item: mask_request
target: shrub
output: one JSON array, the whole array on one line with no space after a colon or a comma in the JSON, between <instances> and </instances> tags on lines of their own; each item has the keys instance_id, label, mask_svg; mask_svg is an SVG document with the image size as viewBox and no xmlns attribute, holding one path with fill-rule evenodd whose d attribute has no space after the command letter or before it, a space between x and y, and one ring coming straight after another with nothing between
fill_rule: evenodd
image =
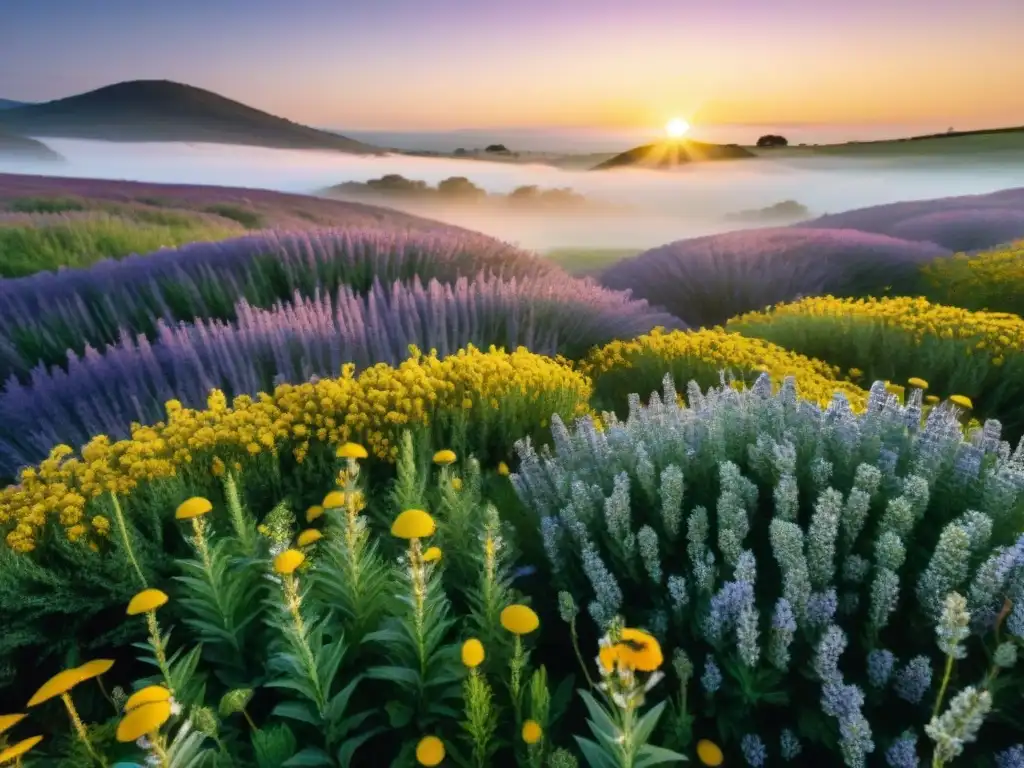
<instances>
[{"instance_id":1,"label":"shrub","mask_svg":"<svg viewBox=\"0 0 1024 768\"><path fill-rule=\"evenodd\" d=\"M880 293L889 288L896 294L917 285L919 266L949 252L933 244L915 243L856 231L791 228L768 228L722 234L671 243L619 262L604 272L599 280L606 287L631 290L634 295L664 308L692 326L710 326L724 321L733 315L802 296L830 293L852 296Z\"/></svg>"},{"instance_id":2,"label":"shrub","mask_svg":"<svg viewBox=\"0 0 1024 768\"><path fill-rule=\"evenodd\" d=\"M987 310L995 312L1009 312L1024 316L1024 239L1008 246L972 256L961 254L936 260L924 268L923 272L926 295L935 302L975 310Z\"/></svg>"},{"instance_id":3,"label":"shrub","mask_svg":"<svg viewBox=\"0 0 1024 768\"><path fill-rule=\"evenodd\" d=\"M296 291L307 298L318 291L332 293L345 284L358 293L367 292L378 278L384 284L416 278L449 282L483 272L506 278L556 276L564 280L564 273L544 260L482 235L442 229L423 232L371 230L321 230L315 233L267 233L216 243L197 243L151 256L132 256L117 262L100 262L85 270L38 274L18 280L0 281L0 381L14 374L22 375L39 361L47 365L62 364L69 349L81 355L88 345L98 349L117 341L123 330L153 336L159 322L191 321L197 318L233 320L236 303L244 299L252 306L265 308L291 298Z\"/></svg>"},{"instance_id":4,"label":"shrub","mask_svg":"<svg viewBox=\"0 0 1024 768\"><path fill-rule=\"evenodd\" d=\"M6 426L0 440L0 473L12 474L20 466L40 461L59 442L78 447L101 432L117 439L129 435L131 422L150 423L161 419L166 400L176 399L189 408L205 404L209 390L220 389L229 397L266 391L281 383L299 383L315 376L333 376L350 363L359 371L379 362L397 365L407 357L410 344L446 357L471 344L485 349L494 344L512 350L522 345L539 354L580 355L596 344L640 334L660 325L680 325L672 316L650 310L644 302L633 302L625 295L575 280L551 281L535 278L507 281L481 276L471 282L462 277L451 286L432 281L426 288L416 278L409 287L398 282L386 287L377 282L365 297L343 286L333 298L315 293L311 300L296 294L294 302L265 312L243 303L236 309L237 322L204 321L174 326L158 324L154 341L128 337L101 353L90 350L80 358L70 355L66 369L34 369L25 385L12 380L0 394L0 419Z\"/></svg>"},{"instance_id":5,"label":"shrub","mask_svg":"<svg viewBox=\"0 0 1024 768\"><path fill-rule=\"evenodd\" d=\"M41 539L78 539L108 524L109 510L101 495L111 491L124 495L125 513L131 515L135 490L169 478L199 482L208 477L216 457L222 467L237 462L262 474L270 483L281 482L283 467L300 483L320 478L319 456L330 446L354 438L362 439L378 458L394 461L401 429L419 427L437 439L491 462L505 455L513 440L527 433L537 438L547 426L536 414L557 412L567 417L586 411L591 390L589 380L556 361L521 349L510 353L493 349L486 353L471 347L443 359L417 352L396 368L380 363L354 377L350 365L340 378L281 385L254 398L243 394L230 403L220 390L209 394L206 410L185 409L177 399L166 402L166 418L151 425L132 424L130 439L112 441L108 435L97 432L76 456L68 445L57 445L38 467L22 470L18 483L0 491L0 530L12 550L31 551Z\"/></svg>"},{"instance_id":6,"label":"shrub","mask_svg":"<svg viewBox=\"0 0 1024 768\"><path fill-rule=\"evenodd\" d=\"M797 400L794 382L788 378L776 395L766 374L749 390L713 389L704 394L694 382L686 392L690 407L678 406L671 379L666 376L664 396L643 408L635 395L624 423L609 415L602 432L586 417L572 431L553 418L554 449L537 452L528 440L516 445L521 464L512 482L542 531L554 588L566 590L564 617L573 621L573 604L583 605L599 632L620 612L628 623L652 631L673 659L677 688L665 742L675 747L716 732L739 764L741 752L750 765L801 755L801 765L878 765L887 751L934 753L934 766L944 765L960 752L986 764L1018 735L1005 719L985 715L1018 706L1021 679L1012 658L1024 635L1024 536L1024 447L1011 454L995 421L963 438L956 408L938 407L922 425L920 390L903 407L876 382L865 413L857 415L840 395L826 408Z\"/></svg>"},{"instance_id":7,"label":"shrub","mask_svg":"<svg viewBox=\"0 0 1024 768\"><path fill-rule=\"evenodd\" d=\"M146 252L187 243L213 241L237 236L241 229L224 221L198 215L178 214L175 221L165 215L162 221L148 221L141 217L92 212L67 214L0 214L0 278L21 277L44 271L54 271L64 267L84 267L104 259L119 259L134 253Z\"/></svg>"},{"instance_id":8,"label":"shrub","mask_svg":"<svg viewBox=\"0 0 1024 768\"><path fill-rule=\"evenodd\" d=\"M1024 321L1019 316L970 311L909 298L850 300L822 297L779 306L768 312L744 315L729 322L727 328L770 341L799 353L818 358L872 380L883 379L902 386L911 376L924 379L935 396L965 395L970 399L979 418L999 418L1010 436L1015 439L1024 432L1024 403L1020 402L1024 386Z\"/></svg>"},{"instance_id":9,"label":"shrub","mask_svg":"<svg viewBox=\"0 0 1024 768\"><path fill-rule=\"evenodd\" d=\"M694 379L703 387L717 384L724 372L734 380L736 386L752 384L762 372L768 372L779 380L790 375L797 376L802 396L823 405L831 401L834 392L841 391L849 398L856 410L863 409L867 394L852 384L835 380L836 371L827 364L794 353L775 345L716 328L712 330L665 332L658 331L627 341L615 341L595 350L581 362L579 369L594 381L594 404L596 409L614 410L623 416L629 393L657 391L667 372L679 386Z\"/></svg>"},{"instance_id":10,"label":"shrub","mask_svg":"<svg viewBox=\"0 0 1024 768\"><path fill-rule=\"evenodd\" d=\"M996 246L1024 237L1024 209L997 208L992 207L977 209L958 209L922 215L905 219L892 226L888 232L891 236L909 240L928 241L942 246L954 252L969 251Z\"/></svg>"}]
</instances>

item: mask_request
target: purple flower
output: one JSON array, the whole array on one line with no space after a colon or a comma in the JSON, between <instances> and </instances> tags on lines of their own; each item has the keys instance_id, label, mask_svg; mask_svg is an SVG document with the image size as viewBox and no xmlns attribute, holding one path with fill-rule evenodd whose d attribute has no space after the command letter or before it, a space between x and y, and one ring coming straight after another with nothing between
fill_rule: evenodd
<instances>
[{"instance_id":1,"label":"purple flower","mask_svg":"<svg viewBox=\"0 0 1024 768\"><path fill-rule=\"evenodd\" d=\"M932 677L932 670L928 658L924 656L916 656L902 669L896 674L895 689L898 696L913 704L920 703L926 692L931 685Z\"/></svg>"},{"instance_id":2,"label":"purple flower","mask_svg":"<svg viewBox=\"0 0 1024 768\"><path fill-rule=\"evenodd\" d=\"M746 763L753 768L760 768L764 765L767 758L767 750L761 738L755 734L745 734L741 740L741 750L744 756Z\"/></svg>"},{"instance_id":3,"label":"purple flower","mask_svg":"<svg viewBox=\"0 0 1024 768\"><path fill-rule=\"evenodd\" d=\"M893 653L886 649L875 649L868 654L867 663L868 678L871 685L876 688L883 688L888 684L895 662L895 657Z\"/></svg>"},{"instance_id":4,"label":"purple flower","mask_svg":"<svg viewBox=\"0 0 1024 768\"><path fill-rule=\"evenodd\" d=\"M917 752L917 736L909 730L892 743L886 752L886 760L889 768L919 768L920 762Z\"/></svg>"},{"instance_id":5,"label":"purple flower","mask_svg":"<svg viewBox=\"0 0 1024 768\"><path fill-rule=\"evenodd\" d=\"M997 754L995 758L997 768L1024 768L1024 745L1019 744Z\"/></svg>"}]
</instances>

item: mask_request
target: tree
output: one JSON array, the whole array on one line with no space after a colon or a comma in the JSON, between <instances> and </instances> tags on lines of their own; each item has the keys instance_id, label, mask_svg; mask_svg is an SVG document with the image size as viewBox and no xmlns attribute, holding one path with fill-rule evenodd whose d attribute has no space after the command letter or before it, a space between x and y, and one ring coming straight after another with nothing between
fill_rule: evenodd
<instances>
[{"instance_id":1,"label":"tree","mask_svg":"<svg viewBox=\"0 0 1024 768\"><path fill-rule=\"evenodd\" d=\"M757 141L756 146L760 148L766 148L783 147L788 146L788 141L784 136L768 134L760 137Z\"/></svg>"},{"instance_id":2,"label":"tree","mask_svg":"<svg viewBox=\"0 0 1024 768\"><path fill-rule=\"evenodd\" d=\"M446 197L459 198L467 198L474 199L483 197L487 194L485 190L477 186L465 177L450 177L443 180L438 184L437 189L438 193Z\"/></svg>"},{"instance_id":3,"label":"tree","mask_svg":"<svg viewBox=\"0 0 1024 768\"><path fill-rule=\"evenodd\" d=\"M485 148L485 152L490 153L509 153L508 149L505 145L501 144L493 144L489 145Z\"/></svg>"}]
</instances>

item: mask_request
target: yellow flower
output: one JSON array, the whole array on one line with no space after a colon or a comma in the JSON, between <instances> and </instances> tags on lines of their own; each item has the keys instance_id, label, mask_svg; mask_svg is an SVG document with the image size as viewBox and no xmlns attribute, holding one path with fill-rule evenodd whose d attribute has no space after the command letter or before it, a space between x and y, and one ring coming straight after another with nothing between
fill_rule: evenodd
<instances>
[{"instance_id":1,"label":"yellow flower","mask_svg":"<svg viewBox=\"0 0 1024 768\"><path fill-rule=\"evenodd\" d=\"M146 589L135 595L130 602L127 611L127 615L136 615L154 611L168 602L168 596L160 590L156 589Z\"/></svg>"},{"instance_id":2,"label":"yellow flower","mask_svg":"<svg viewBox=\"0 0 1024 768\"><path fill-rule=\"evenodd\" d=\"M461 658L464 665L469 668L476 668L485 660L485 653L484 648L480 640L476 638L470 638L463 643L461 650Z\"/></svg>"},{"instance_id":3,"label":"yellow flower","mask_svg":"<svg viewBox=\"0 0 1024 768\"><path fill-rule=\"evenodd\" d=\"M497 470L499 476L505 477L509 475L510 471L508 465L504 461L500 461L498 465Z\"/></svg>"},{"instance_id":4,"label":"yellow flower","mask_svg":"<svg viewBox=\"0 0 1024 768\"><path fill-rule=\"evenodd\" d=\"M697 755L703 765L712 767L721 766L724 760L724 755L718 745L708 739L704 739L699 741L696 747Z\"/></svg>"},{"instance_id":5,"label":"yellow flower","mask_svg":"<svg viewBox=\"0 0 1024 768\"><path fill-rule=\"evenodd\" d=\"M100 659L90 661L78 667L78 669L82 676L82 681L103 675L111 669L115 662L108 659Z\"/></svg>"},{"instance_id":6,"label":"yellow flower","mask_svg":"<svg viewBox=\"0 0 1024 768\"><path fill-rule=\"evenodd\" d=\"M940 402L940 398L936 395L926 395L923 401L927 404L933 405Z\"/></svg>"},{"instance_id":7,"label":"yellow flower","mask_svg":"<svg viewBox=\"0 0 1024 768\"><path fill-rule=\"evenodd\" d=\"M913 387L924 390L928 389L928 382L920 378L915 377L908 379L908 384Z\"/></svg>"},{"instance_id":8,"label":"yellow flower","mask_svg":"<svg viewBox=\"0 0 1024 768\"><path fill-rule=\"evenodd\" d=\"M436 546L431 546L423 553L423 560L427 562L439 561L442 557L442 550Z\"/></svg>"},{"instance_id":9,"label":"yellow flower","mask_svg":"<svg viewBox=\"0 0 1024 768\"><path fill-rule=\"evenodd\" d=\"M450 465L456 461L456 454L450 450L446 449L438 451L434 454L433 459L434 463L440 465Z\"/></svg>"},{"instance_id":10,"label":"yellow flower","mask_svg":"<svg viewBox=\"0 0 1024 768\"><path fill-rule=\"evenodd\" d=\"M356 443L348 442L338 448L336 454L338 458L355 459L366 459L368 456L367 450L361 445Z\"/></svg>"},{"instance_id":11,"label":"yellow flower","mask_svg":"<svg viewBox=\"0 0 1024 768\"><path fill-rule=\"evenodd\" d=\"M212 474L216 477L220 477L224 475L226 468L223 460L218 457L214 457L211 467Z\"/></svg>"},{"instance_id":12,"label":"yellow flower","mask_svg":"<svg viewBox=\"0 0 1024 768\"><path fill-rule=\"evenodd\" d=\"M1 751L0 752L0 765L6 764L16 760L25 754L42 741L43 737L38 735L23 740Z\"/></svg>"},{"instance_id":13,"label":"yellow flower","mask_svg":"<svg viewBox=\"0 0 1024 768\"><path fill-rule=\"evenodd\" d=\"M391 534L398 538L407 539L422 538L432 535L436 529L436 525L432 517L423 510L411 509L402 512L394 521L391 528Z\"/></svg>"},{"instance_id":14,"label":"yellow flower","mask_svg":"<svg viewBox=\"0 0 1024 768\"><path fill-rule=\"evenodd\" d=\"M209 513L212 509L212 504L208 499L201 497L192 497L178 506L175 515L176 519L181 520L195 518Z\"/></svg>"},{"instance_id":15,"label":"yellow flower","mask_svg":"<svg viewBox=\"0 0 1024 768\"><path fill-rule=\"evenodd\" d=\"M505 629L513 634L520 635L528 634L536 630L539 626L539 619L537 615L530 607L520 604L513 604L503 609L500 615L500 622Z\"/></svg>"},{"instance_id":16,"label":"yellow flower","mask_svg":"<svg viewBox=\"0 0 1024 768\"><path fill-rule=\"evenodd\" d=\"M39 688L26 705L30 708L68 692L84 680L81 670L77 668L73 668L61 672L54 676Z\"/></svg>"},{"instance_id":17,"label":"yellow flower","mask_svg":"<svg viewBox=\"0 0 1024 768\"><path fill-rule=\"evenodd\" d=\"M344 492L335 490L327 494L324 498L322 503L323 509L332 509L344 507L346 503L346 495Z\"/></svg>"},{"instance_id":18,"label":"yellow flower","mask_svg":"<svg viewBox=\"0 0 1024 768\"><path fill-rule=\"evenodd\" d=\"M306 520L308 524L319 518L324 514L324 507L319 505L314 505L309 507L306 513Z\"/></svg>"},{"instance_id":19,"label":"yellow flower","mask_svg":"<svg viewBox=\"0 0 1024 768\"><path fill-rule=\"evenodd\" d=\"M538 743L544 735L541 726L535 720L529 719L524 722L522 729L522 737L524 742L531 745Z\"/></svg>"},{"instance_id":20,"label":"yellow flower","mask_svg":"<svg viewBox=\"0 0 1024 768\"><path fill-rule=\"evenodd\" d=\"M24 714L9 714L7 715L0 715L0 734L1 734L9 730L27 716Z\"/></svg>"},{"instance_id":21,"label":"yellow flower","mask_svg":"<svg viewBox=\"0 0 1024 768\"><path fill-rule=\"evenodd\" d=\"M429 768L440 764L445 758L445 749L441 740L434 736L428 736L421 739L418 743L416 749L416 759L420 764Z\"/></svg>"},{"instance_id":22,"label":"yellow flower","mask_svg":"<svg viewBox=\"0 0 1024 768\"><path fill-rule=\"evenodd\" d=\"M285 575L292 574L305 560L305 556L303 553L293 549L289 549L281 553L274 558L274 570L279 574Z\"/></svg>"},{"instance_id":23,"label":"yellow flower","mask_svg":"<svg viewBox=\"0 0 1024 768\"><path fill-rule=\"evenodd\" d=\"M141 705L128 712L118 725L116 733L116 737L119 742L134 742L143 736L157 732L162 725L171 717L171 705L169 701L157 701Z\"/></svg>"},{"instance_id":24,"label":"yellow flower","mask_svg":"<svg viewBox=\"0 0 1024 768\"><path fill-rule=\"evenodd\" d=\"M617 644L619 663L628 668L644 672L654 672L663 664L663 655L660 645L654 637L643 631L631 628L624 628Z\"/></svg>"},{"instance_id":25,"label":"yellow flower","mask_svg":"<svg viewBox=\"0 0 1024 768\"><path fill-rule=\"evenodd\" d=\"M461 478L455 477L451 481L452 488L456 491L460 491L463 486L463 482Z\"/></svg>"},{"instance_id":26,"label":"yellow flower","mask_svg":"<svg viewBox=\"0 0 1024 768\"><path fill-rule=\"evenodd\" d=\"M973 409L973 402L966 396L957 394L950 396L949 400L953 403L966 409Z\"/></svg>"},{"instance_id":27,"label":"yellow flower","mask_svg":"<svg viewBox=\"0 0 1024 768\"><path fill-rule=\"evenodd\" d=\"M125 703L123 708L126 713L136 708L147 704L166 701L169 701L171 697L170 691L163 685L151 685L141 689L130 696Z\"/></svg>"},{"instance_id":28,"label":"yellow flower","mask_svg":"<svg viewBox=\"0 0 1024 768\"><path fill-rule=\"evenodd\" d=\"M313 528L302 531L297 538L297 545L300 547L310 546L323 538L322 532L317 529L311 529Z\"/></svg>"}]
</instances>

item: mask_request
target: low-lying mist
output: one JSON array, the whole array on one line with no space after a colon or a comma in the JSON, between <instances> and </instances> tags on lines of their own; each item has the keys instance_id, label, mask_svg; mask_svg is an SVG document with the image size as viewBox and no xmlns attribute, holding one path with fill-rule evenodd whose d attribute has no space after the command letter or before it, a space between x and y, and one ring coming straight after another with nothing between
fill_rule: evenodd
<instances>
[{"instance_id":1,"label":"low-lying mist","mask_svg":"<svg viewBox=\"0 0 1024 768\"><path fill-rule=\"evenodd\" d=\"M393 199L371 201L479 231L534 250L567 247L598 248L648 248L679 239L756 226L791 223L786 221L735 220L736 213L765 208L789 200L802 204L814 216L883 203L989 192L1024 184L1024 156L982 155L969 159L786 157L700 163L670 171L627 170L603 172L567 171L541 165L403 156L365 157L315 151L299 151L202 144L129 144L46 138L45 143L68 160L62 165L0 160L0 172L261 188L309 195L346 181L363 182L392 173L433 185L448 177L462 176L493 194L507 194L519 186L534 185L544 189L569 187L595 203L577 210L525 208L507 205Z\"/></svg>"}]
</instances>

